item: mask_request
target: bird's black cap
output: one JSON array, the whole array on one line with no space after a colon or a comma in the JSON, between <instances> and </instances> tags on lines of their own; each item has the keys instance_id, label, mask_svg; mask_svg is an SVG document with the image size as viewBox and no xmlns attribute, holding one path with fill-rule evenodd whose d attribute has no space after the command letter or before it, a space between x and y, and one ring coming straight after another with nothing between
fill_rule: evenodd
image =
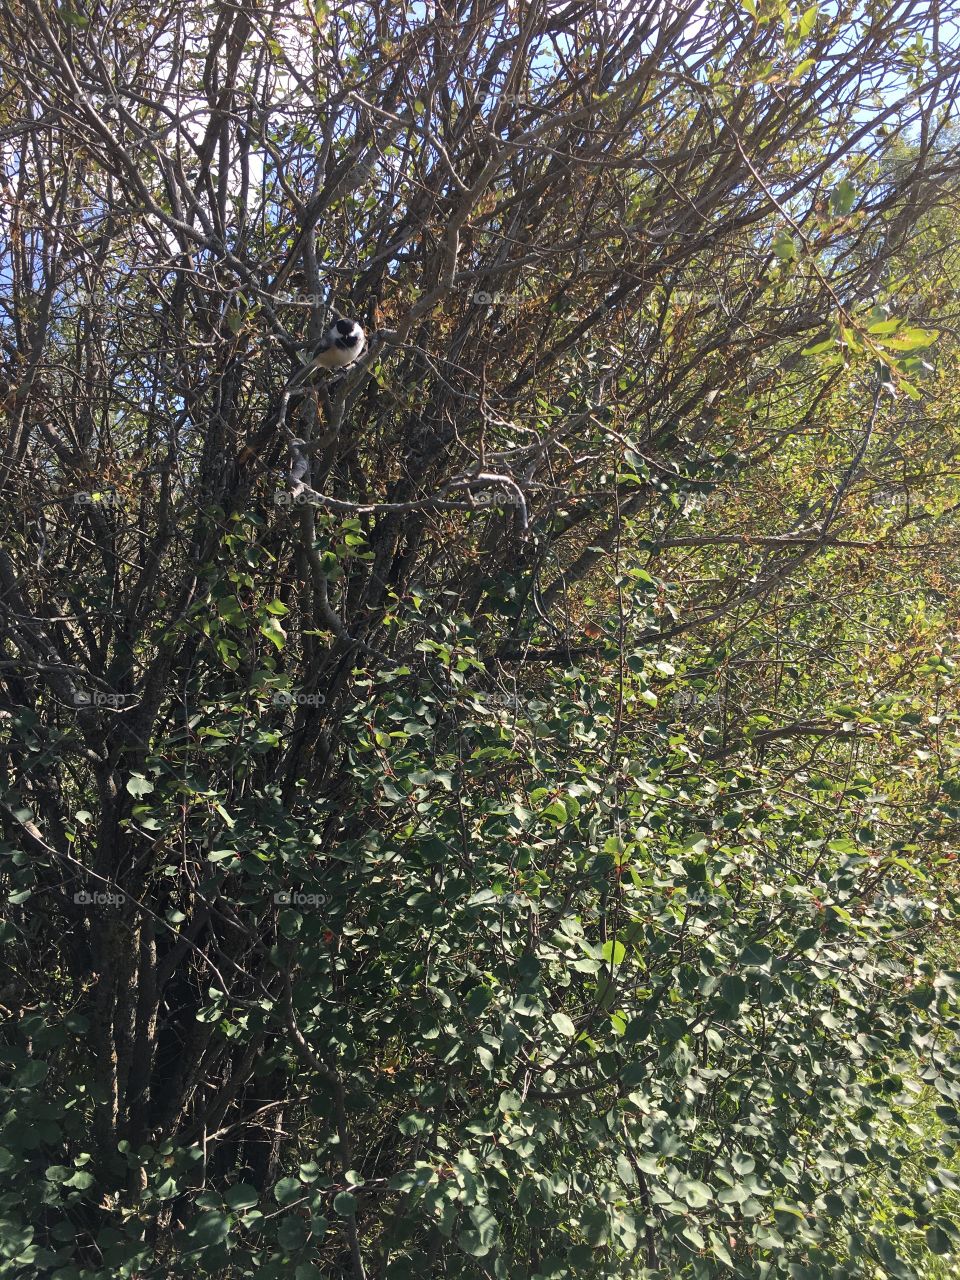
<instances>
[{"instance_id":1,"label":"bird's black cap","mask_svg":"<svg viewBox=\"0 0 960 1280\"><path fill-rule=\"evenodd\" d=\"M343 351L348 351L361 343L362 331L355 320L341 318L336 321L333 327L333 345Z\"/></svg>"}]
</instances>

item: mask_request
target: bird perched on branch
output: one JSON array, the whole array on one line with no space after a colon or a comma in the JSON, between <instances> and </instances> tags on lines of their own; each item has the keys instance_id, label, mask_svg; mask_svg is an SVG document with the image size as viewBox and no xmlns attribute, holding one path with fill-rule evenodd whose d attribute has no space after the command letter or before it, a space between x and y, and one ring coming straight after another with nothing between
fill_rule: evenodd
<instances>
[{"instance_id":1,"label":"bird perched on branch","mask_svg":"<svg viewBox=\"0 0 960 1280\"><path fill-rule=\"evenodd\" d=\"M366 336L364 330L356 320L349 318L338 318L329 327L319 345L306 360L303 369L296 374L296 382L307 381L314 374L321 370L335 370L342 369L351 364L361 355L366 346Z\"/></svg>"}]
</instances>

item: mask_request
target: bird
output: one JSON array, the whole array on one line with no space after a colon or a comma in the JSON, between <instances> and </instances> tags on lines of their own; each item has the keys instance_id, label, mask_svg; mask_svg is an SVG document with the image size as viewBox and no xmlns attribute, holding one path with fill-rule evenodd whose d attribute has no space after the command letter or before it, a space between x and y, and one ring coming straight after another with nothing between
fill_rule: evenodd
<instances>
[{"instance_id":1,"label":"bird","mask_svg":"<svg viewBox=\"0 0 960 1280\"><path fill-rule=\"evenodd\" d=\"M342 369L353 363L362 353L366 346L366 335L361 325L352 318L341 317L336 319L330 326L317 347L296 376L298 382L308 379L313 374L322 370L335 370Z\"/></svg>"}]
</instances>

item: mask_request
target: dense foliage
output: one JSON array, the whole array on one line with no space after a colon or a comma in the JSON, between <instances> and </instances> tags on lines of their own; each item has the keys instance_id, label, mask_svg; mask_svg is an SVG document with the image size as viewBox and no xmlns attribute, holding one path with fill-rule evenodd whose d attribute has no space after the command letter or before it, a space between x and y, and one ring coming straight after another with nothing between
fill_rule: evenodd
<instances>
[{"instance_id":1,"label":"dense foliage","mask_svg":"<svg viewBox=\"0 0 960 1280\"><path fill-rule=\"evenodd\" d=\"M17 1L0 13L0 308L4 528L0 559L0 938L0 1277L42 1277L619 1278L928 1277L954 1251L960 1092L953 858L960 816L956 306L958 141L950 115L960 74L956 31L926 4L506 5L223 8ZM363 320L372 341L354 370L311 388L292 380L336 307Z\"/></svg>"}]
</instances>

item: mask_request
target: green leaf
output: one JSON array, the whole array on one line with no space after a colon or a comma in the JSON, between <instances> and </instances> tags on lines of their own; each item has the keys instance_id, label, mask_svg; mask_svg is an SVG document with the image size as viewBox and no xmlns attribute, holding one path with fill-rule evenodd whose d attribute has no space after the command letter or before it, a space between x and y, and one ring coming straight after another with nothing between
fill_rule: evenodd
<instances>
[{"instance_id":1,"label":"green leaf","mask_svg":"<svg viewBox=\"0 0 960 1280\"><path fill-rule=\"evenodd\" d=\"M698 1209L706 1206L712 1198L710 1190L704 1183L693 1179L681 1179L676 1185L676 1194L682 1197L690 1207Z\"/></svg>"},{"instance_id":2,"label":"green leaf","mask_svg":"<svg viewBox=\"0 0 960 1280\"><path fill-rule=\"evenodd\" d=\"M224 1195L225 1202L231 1209L242 1210L255 1206L259 1200L259 1193L252 1185L241 1182L229 1188Z\"/></svg>"},{"instance_id":3,"label":"green leaf","mask_svg":"<svg viewBox=\"0 0 960 1280\"><path fill-rule=\"evenodd\" d=\"M727 1246L718 1234L710 1230L709 1235L709 1239L712 1251L717 1258L731 1268L734 1268L734 1261Z\"/></svg>"},{"instance_id":4,"label":"green leaf","mask_svg":"<svg viewBox=\"0 0 960 1280\"><path fill-rule=\"evenodd\" d=\"M137 797L143 796L154 792L154 784L141 773L134 772L126 783L126 789L132 796Z\"/></svg>"},{"instance_id":5,"label":"green leaf","mask_svg":"<svg viewBox=\"0 0 960 1280\"><path fill-rule=\"evenodd\" d=\"M610 1236L610 1224L608 1215L604 1208L594 1203L589 1203L581 1210L580 1221L581 1228L588 1243L595 1248L600 1247L608 1241Z\"/></svg>"},{"instance_id":6,"label":"green leaf","mask_svg":"<svg viewBox=\"0 0 960 1280\"><path fill-rule=\"evenodd\" d=\"M831 213L835 216L844 216L850 213L856 200L856 190L848 179L844 179L830 192L830 205Z\"/></svg>"},{"instance_id":7,"label":"green leaf","mask_svg":"<svg viewBox=\"0 0 960 1280\"><path fill-rule=\"evenodd\" d=\"M42 1082L48 1073L49 1063L39 1060L31 1060L16 1070L12 1078L12 1083L15 1088L30 1088Z\"/></svg>"},{"instance_id":8,"label":"green leaf","mask_svg":"<svg viewBox=\"0 0 960 1280\"><path fill-rule=\"evenodd\" d=\"M357 1197L349 1191L342 1191L334 1197L333 1203L333 1207L336 1213L344 1217L350 1217L355 1214L357 1203Z\"/></svg>"},{"instance_id":9,"label":"green leaf","mask_svg":"<svg viewBox=\"0 0 960 1280\"><path fill-rule=\"evenodd\" d=\"M474 1257L482 1257L489 1253L492 1246L484 1242L476 1232L466 1228L458 1234L458 1245L463 1252Z\"/></svg>"},{"instance_id":10,"label":"green leaf","mask_svg":"<svg viewBox=\"0 0 960 1280\"><path fill-rule=\"evenodd\" d=\"M277 1232L277 1241L285 1251L292 1252L301 1247L307 1239L308 1230L305 1222L297 1216L289 1215L282 1220Z\"/></svg>"},{"instance_id":11,"label":"green leaf","mask_svg":"<svg viewBox=\"0 0 960 1280\"><path fill-rule=\"evenodd\" d=\"M898 388L903 391L912 401L920 401L922 398L922 394L917 387L905 379L900 378L897 384Z\"/></svg>"},{"instance_id":12,"label":"green leaf","mask_svg":"<svg viewBox=\"0 0 960 1280\"><path fill-rule=\"evenodd\" d=\"M938 331L918 329L904 329L892 337L885 340L883 346L889 350L903 352L920 349L928 346L937 341L940 335Z\"/></svg>"},{"instance_id":13,"label":"green leaf","mask_svg":"<svg viewBox=\"0 0 960 1280\"><path fill-rule=\"evenodd\" d=\"M499 1237L499 1227L496 1217L485 1204L474 1204L469 1211L470 1217L478 1237L487 1247L492 1247L497 1241Z\"/></svg>"},{"instance_id":14,"label":"green leaf","mask_svg":"<svg viewBox=\"0 0 960 1280\"><path fill-rule=\"evenodd\" d=\"M810 356L824 353L836 349L838 340L836 336L831 337L809 346L803 349L801 353L804 356Z\"/></svg>"},{"instance_id":15,"label":"green leaf","mask_svg":"<svg viewBox=\"0 0 960 1280\"><path fill-rule=\"evenodd\" d=\"M240 856L238 851L233 849L219 849L210 851L207 856L207 860L214 863L224 861L231 858L235 858Z\"/></svg>"},{"instance_id":16,"label":"green leaf","mask_svg":"<svg viewBox=\"0 0 960 1280\"><path fill-rule=\"evenodd\" d=\"M209 1210L198 1215L193 1221L187 1230L187 1236L198 1245L204 1248L213 1246L224 1242L229 1234L229 1218L221 1212L216 1210Z\"/></svg>"},{"instance_id":17,"label":"green leaf","mask_svg":"<svg viewBox=\"0 0 960 1280\"><path fill-rule=\"evenodd\" d=\"M784 229L774 239L771 246L773 253L782 261L793 261L797 256L797 246L793 236Z\"/></svg>"},{"instance_id":18,"label":"green leaf","mask_svg":"<svg viewBox=\"0 0 960 1280\"><path fill-rule=\"evenodd\" d=\"M763 944L758 942L749 943L740 954L740 963L748 966L762 968L768 967L772 958L772 954L769 948Z\"/></svg>"},{"instance_id":19,"label":"green leaf","mask_svg":"<svg viewBox=\"0 0 960 1280\"><path fill-rule=\"evenodd\" d=\"M954 1250L954 1246L948 1237L940 1227L934 1225L929 1227L924 1234L927 1245L931 1252L939 1256L951 1254Z\"/></svg>"},{"instance_id":20,"label":"green leaf","mask_svg":"<svg viewBox=\"0 0 960 1280\"><path fill-rule=\"evenodd\" d=\"M560 1034L568 1038L572 1038L577 1034L575 1025L571 1018L562 1012L556 1012L551 1017L551 1021Z\"/></svg>"},{"instance_id":21,"label":"green leaf","mask_svg":"<svg viewBox=\"0 0 960 1280\"><path fill-rule=\"evenodd\" d=\"M549 819L559 824L566 823L568 816L566 807L561 801L557 800L541 809L540 817Z\"/></svg>"},{"instance_id":22,"label":"green leaf","mask_svg":"<svg viewBox=\"0 0 960 1280\"><path fill-rule=\"evenodd\" d=\"M494 998L494 992L490 987L481 985L473 988L468 994L463 1003L464 1012L467 1018L471 1020L478 1018L490 1004Z\"/></svg>"},{"instance_id":23,"label":"green leaf","mask_svg":"<svg viewBox=\"0 0 960 1280\"><path fill-rule=\"evenodd\" d=\"M283 1205L301 1196L303 1189L298 1179L293 1177L285 1177L277 1182L273 1189L273 1194L278 1204Z\"/></svg>"},{"instance_id":24,"label":"green leaf","mask_svg":"<svg viewBox=\"0 0 960 1280\"><path fill-rule=\"evenodd\" d=\"M809 35L815 25L819 10L819 6L815 3L805 10L798 21L797 26L797 30L799 38L804 38Z\"/></svg>"},{"instance_id":25,"label":"green leaf","mask_svg":"<svg viewBox=\"0 0 960 1280\"><path fill-rule=\"evenodd\" d=\"M746 985L743 979L738 975L728 975L723 980L721 987L721 996L724 1003L735 1013L739 1009L746 997Z\"/></svg>"},{"instance_id":26,"label":"green leaf","mask_svg":"<svg viewBox=\"0 0 960 1280\"><path fill-rule=\"evenodd\" d=\"M274 617L270 617L260 625L260 631L278 650L282 650L286 642L287 634Z\"/></svg>"}]
</instances>

